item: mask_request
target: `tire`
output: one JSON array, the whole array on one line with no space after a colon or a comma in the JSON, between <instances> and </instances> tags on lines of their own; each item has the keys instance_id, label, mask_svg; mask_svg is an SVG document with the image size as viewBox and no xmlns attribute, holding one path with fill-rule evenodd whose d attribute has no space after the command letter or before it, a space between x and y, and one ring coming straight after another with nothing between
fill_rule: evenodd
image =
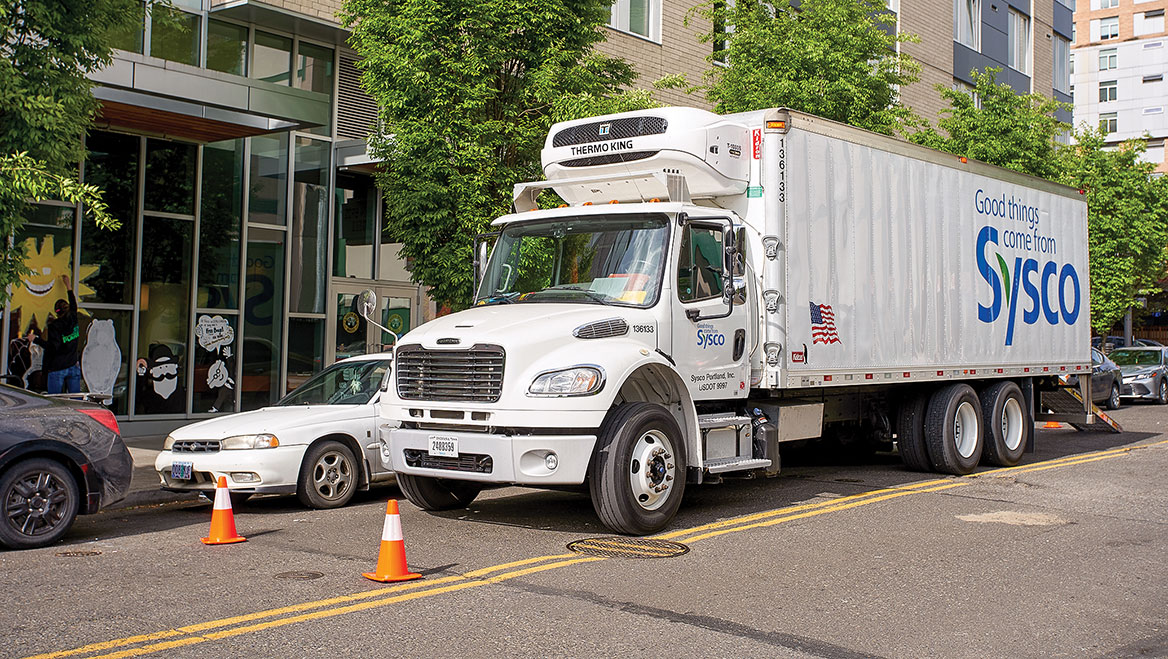
<instances>
[{"instance_id":1,"label":"tire","mask_svg":"<svg viewBox=\"0 0 1168 659\"><path fill-rule=\"evenodd\" d=\"M976 392L966 383L954 383L937 391L930 397L924 425L927 450L933 470L942 473L961 475L971 473L980 461L983 443L981 429L981 407Z\"/></svg>"},{"instance_id":2,"label":"tire","mask_svg":"<svg viewBox=\"0 0 1168 659\"><path fill-rule=\"evenodd\" d=\"M931 471L932 465L929 459L924 433L924 422L929 398L924 391L914 391L907 394L898 411L896 432L897 436L897 449L903 463L908 469L916 471Z\"/></svg>"},{"instance_id":3,"label":"tire","mask_svg":"<svg viewBox=\"0 0 1168 659\"><path fill-rule=\"evenodd\" d=\"M1158 391L1158 395L1155 402L1160 405L1168 405L1168 379L1162 379L1159 384Z\"/></svg>"},{"instance_id":4,"label":"tire","mask_svg":"<svg viewBox=\"0 0 1168 659\"><path fill-rule=\"evenodd\" d=\"M398 485L409 501L423 510L438 511L465 508L476 498L483 486L476 482L433 478L400 473L396 475Z\"/></svg>"},{"instance_id":5,"label":"tire","mask_svg":"<svg viewBox=\"0 0 1168 659\"><path fill-rule=\"evenodd\" d=\"M1017 465L1021 460L1033 427L1021 390L1015 382L1007 380L993 384L982 390L980 398L984 441L982 456L982 461L995 466L1006 467Z\"/></svg>"},{"instance_id":6,"label":"tire","mask_svg":"<svg viewBox=\"0 0 1168 659\"><path fill-rule=\"evenodd\" d=\"M350 448L341 442L329 440L313 444L307 451L303 460L297 485L297 494L299 499L305 506L316 509L329 509L341 507L349 502L357 489L360 466Z\"/></svg>"},{"instance_id":7,"label":"tire","mask_svg":"<svg viewBox=\"0 0 1168 659\"><path fill-rule=\"evenodd\" d=\"M1111 410L1119 409L1121 405L1120 386L1118 382L1113 381L1110 393L1106 403L1106 409Z\"/></svg>"},{"instance_id":8,"label":"tire","mask_svg":"<svg viewBox=\"0 0 1168 659\"><path fill-rule=\"evenodd\" d=\"M0 546L16 549L27 549L46 546L55 543L69 531L79 510L80 496L78 484L66 467L57 461L43 457L21 461L9 467L0 477Z\"/></svg>"},{"instance_id":9,"label":"tire","mask_svg":"<svg viewBox=\"0 0 1168 659\"><path fill-rule=\"evenodd\" d=\"M623 404L611 410L600 429L597 445L589 471L589 489L595 511L604 525L615 532L630 535L646 535L664 528L674 516L682 500L686 478L686 453L682 434L672 415L661 405L641 402Z\"/></svg>"}]
</instances>

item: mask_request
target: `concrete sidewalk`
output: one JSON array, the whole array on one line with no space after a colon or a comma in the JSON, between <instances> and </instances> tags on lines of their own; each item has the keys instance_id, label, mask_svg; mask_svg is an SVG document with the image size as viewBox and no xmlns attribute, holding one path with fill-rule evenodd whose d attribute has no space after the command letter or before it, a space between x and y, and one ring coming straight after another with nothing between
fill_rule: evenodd
<instances>
[{"instance_id":1,"label":"concrete sidewalk","mask_svg":"<svg viewBox=\"0 0 1168 659\"><path fill-rule=\"evenodd\" d=\"M156 457L161 452L165 436L144 436L146 437L122 438L132 455L134 467L129 491L124 499L112 505L111 509L135 507L178 501L193 501L201 498L196 494L183 494L164 491L160 489L160 479L154 467Z\"/></svg>"}]
</instances>

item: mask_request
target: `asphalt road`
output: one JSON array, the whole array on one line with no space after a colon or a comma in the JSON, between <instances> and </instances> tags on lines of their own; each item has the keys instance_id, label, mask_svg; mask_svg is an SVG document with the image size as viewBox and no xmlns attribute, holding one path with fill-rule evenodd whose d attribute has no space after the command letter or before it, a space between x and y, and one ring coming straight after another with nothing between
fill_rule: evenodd
<instances>
[{"instance_id":1,"label":"asphalt road","mask_svg":"<svg viewBox=\"0 0 1168 659\"><path fill-rule=\"evenodd\" d=\"M905 471L894 455L878 455L862 465L787 460L782 477L691 487L677 520L660 538L682 543L689 552L673 558L601 558L567 551L571 541L609 535L596 519L586 495L505 488L486 492L467 510L433 515L401 502L408 564L425 578L393 586L367 581L360 574L374 568L387 499L401 496L393 487L362 494L350 507L333 511L306 511L292 498L258 498L236 509L236 522L247 543L204 547L210 504L182 501L117 509L80 519L64 543L40 550L0 553L0 657L158 657L573 656L897 657L1168 656L1168 495L1168 409L1140 404L1114 414L1127 430L1121 435L1040 429L1036 451L1014 470L982 470L973 477L942 477Z\"/></svg>"}]
</instances>

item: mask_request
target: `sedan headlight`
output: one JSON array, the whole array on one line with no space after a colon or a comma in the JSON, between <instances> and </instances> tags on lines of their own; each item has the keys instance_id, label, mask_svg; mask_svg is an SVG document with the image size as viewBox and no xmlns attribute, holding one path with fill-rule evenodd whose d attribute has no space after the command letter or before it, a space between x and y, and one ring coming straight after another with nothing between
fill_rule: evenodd
<instances>
[{"instance_id":1,"label":"sedan headlight","mask_svg":"<svg viewBox=\"0 0 1168 659\"><path fill-rule=\"evenodd\" d=\"M163 450L167 451L171 450L175 442L175 437L168 435L165 440L163 446Z\"/></svg>"},{"instance_id":2,"label":"sedan headlight","mask_svg":"<svg viewBox=\"0 0 1168 659\"><path fill-rule=\"evenodd\" d=\"M220 443L220 449L225 450L248 449L257 449L274 448L279 446L279 441L273 434L254 434L234 436L223 439Z\"/></svg>"},{"instance_id":3,"label":"sedan headlight","mask_svg":"<svg viewBox=\"0 0 1168 659\"><path fill-rule=\"evenodd\" d=\"M599 367L591 366L578 366L571 368L547 372L539 374L529 387L529 395L538 396L579 396L595 394L601 390L604 384L604 373Z\"/></svg>"}]
</instances>

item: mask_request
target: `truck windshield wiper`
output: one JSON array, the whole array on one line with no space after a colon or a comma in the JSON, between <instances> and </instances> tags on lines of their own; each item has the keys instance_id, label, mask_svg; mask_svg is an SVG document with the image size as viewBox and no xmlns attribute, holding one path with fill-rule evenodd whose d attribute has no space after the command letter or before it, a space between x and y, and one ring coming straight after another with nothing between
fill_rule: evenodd
<instances>
[{"instance_id":1,"label":"truck windshield wiper","mask_svg":"<svg viewBox=\"0 0 1168 659\"><path fill-rule=\"evenodd\" d=\"M563 291L567 291L584 294L590 300L605 305L609 304L607 296L576 285L557 285L530 294L527 299L542 293L553 293Z\"/></svg>"},{"instance_id":2,"label":"truck windshield wiper","mask_svg":"<svg viewBox=\"0 0 1168 659\"><path fill-rule=\"evenodd\" d=\"M512 292L497 295L486 298L480 303L483 305L487 305L499 303L514 303L520 292Z\"/></svg>"}]
</instances>

